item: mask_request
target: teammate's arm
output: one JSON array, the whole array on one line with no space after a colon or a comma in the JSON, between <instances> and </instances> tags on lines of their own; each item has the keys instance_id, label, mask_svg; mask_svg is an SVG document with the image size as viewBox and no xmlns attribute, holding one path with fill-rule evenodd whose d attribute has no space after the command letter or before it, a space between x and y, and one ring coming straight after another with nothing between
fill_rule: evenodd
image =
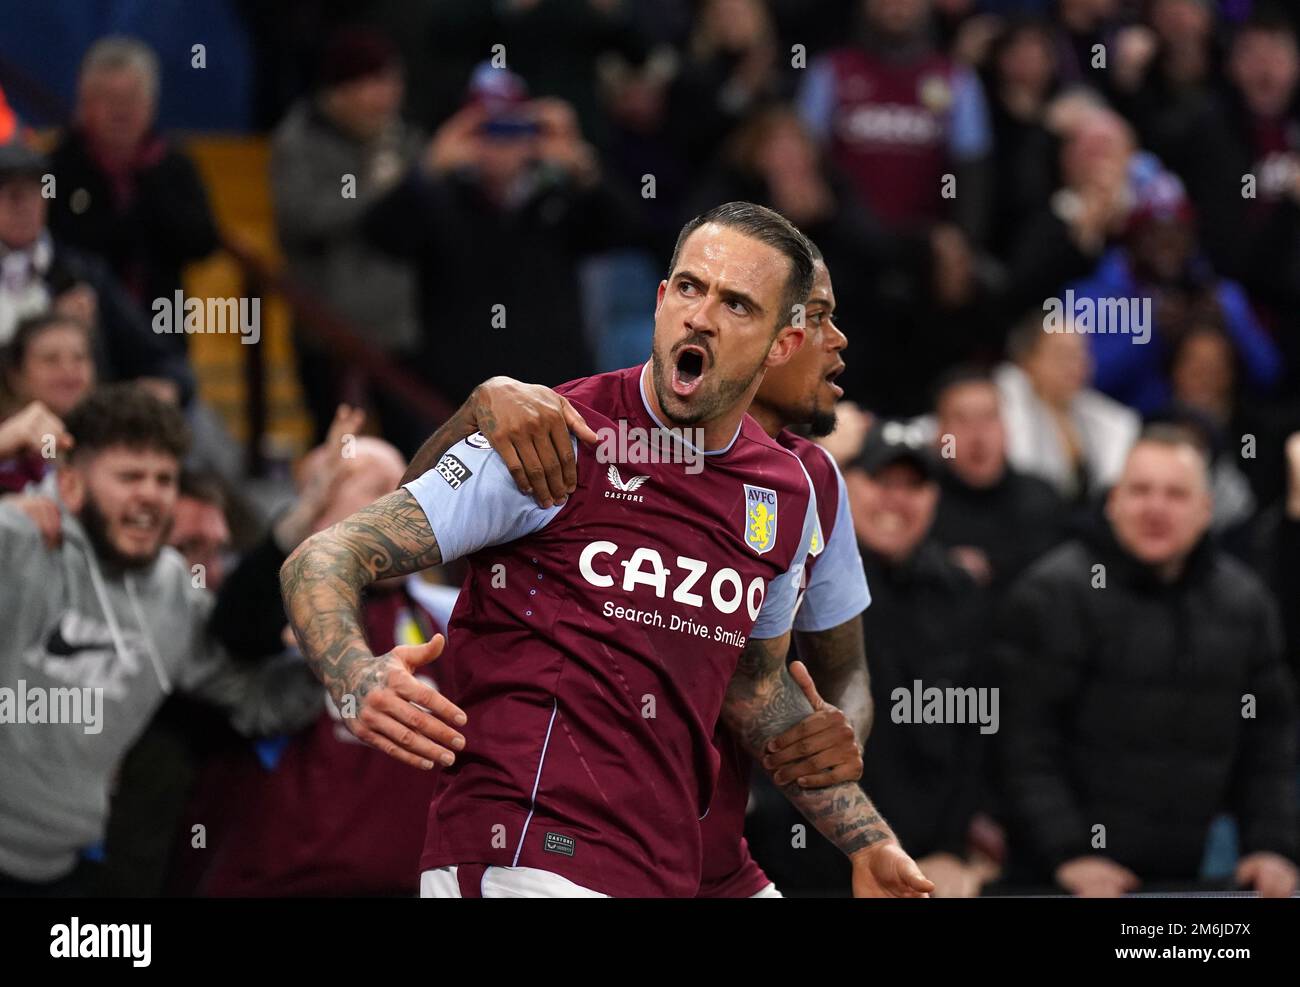
<instances>
[{"instance_id":1,"label":"teammate's arm","mask_svg":"<svg viewBox=\"0 0 1300 987\"><path fill-rule=\"evenodd\" d=\"M778 786L788 799L824 835L848 855L852 863L854 896L924 897L934 888L902 848L894 834L856 782L844 782L827 787L806 790L793 782ZM788 633L772 639L750 639L742 652L737 670L729 685L722 713L724 720L756 760L761 760L769 742L810 715L813 707L786 669L785 660L790 638Z\"/></svg>"},{"instance_id":2,"label":"teammate's arm","mask_svg":"<svg viewBox=\"0 0 1300 987\"><path fill-rule=\"evenodd\" d=\"M795 632L798 653L804 661L791 663L791 674L813 706L814 713L772 741L762 762L777 784L794 782L802 786L821 786L860 779L863 767L862 748L871 726L873 710L860 615L824 631ZM818 682L827 699L820 698Z\"/></svg>"},{"instance_id":3,"label":"teammate's arm","mask_svg":"<svg viewBox=\"0 0 1300 987\"><path fill-rule=\"evenodd\" d=\"M566 399L545 386L524 383L501 375L477 386L465 403L417 451L400 483L406 484L434 467L443 454L455 443L479 430L501 457L520 491L533 496L539 507L546 508L564 502L577 486L576 457L568 434L571 430L582 442L595 443L599 439Z\"/></svg>"},{"instance_id":4,"label":"teammate's arm","mask_svg":"<svg viewBox=\"0 0 1300 987\"><path fill-rule=\"evenodd\" d=\"M410 670L437 657L445 643L441 634L422 646L400 646L383 655L374 655L366 645L360 619L362 590L378 580L414 572L442 563L442 553L422 507L405 488L386 496L300 544L281 567L280 580L286 613L307 663L332 696L348 729L359 739L408 764L429 770L435 761L450 765L465 739L448 724L464 725L466 714L430 686L417 680Z\"/></svg>"}]
</instances>

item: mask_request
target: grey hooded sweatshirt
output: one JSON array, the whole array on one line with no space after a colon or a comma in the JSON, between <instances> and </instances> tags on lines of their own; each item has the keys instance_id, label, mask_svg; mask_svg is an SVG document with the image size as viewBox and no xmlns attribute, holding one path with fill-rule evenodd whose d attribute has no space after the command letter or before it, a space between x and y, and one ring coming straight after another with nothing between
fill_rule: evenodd
<instances>
[{"instance_id":1,"label":"grey hooded sweatshirt","mask_svg":"<svg viewBox=\"0 0 1300 987\"><path fill-rule=\"evenodd\" d=\"M247 663L233 661L205 629L215 597L195 584L181 555L168 547L146 568L117 573L100 563L79 521L64 512L62 545L49 550L32 521L18 509L0 503L0 873L29 882L53 881L73 870L81 850L103 839L113 777L120 761L171 690L180 690L228 709L234 728L246 735L296 730L314 720L321 710L321 687L300 659Z\"/></svg>"}]
</instances>

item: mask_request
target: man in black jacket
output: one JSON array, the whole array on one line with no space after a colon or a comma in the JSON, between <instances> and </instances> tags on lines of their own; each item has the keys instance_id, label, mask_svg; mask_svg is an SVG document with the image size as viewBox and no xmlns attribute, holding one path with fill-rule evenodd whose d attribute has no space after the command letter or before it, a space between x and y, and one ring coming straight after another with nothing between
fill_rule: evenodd
<instances>
[{"instance_id":1,"label":"man in black jacket","mask_svg":"<svg viewBox=\"0 0 1300 987\"><path fill-rule=\"evenodd\" d=\"M990 374L976 367L958 367L946 374L937 385L935 407L938 451L944 466L940 479L940 498L932 534L947 549L949 559L964 568L982 585L1001 591L1022 570L1065 536L1065 506L1052 487L1041 479L1013 470L1007 461L1005 428L1001 415L999 391Z\"/></svg>"},{"instance_id":2,"label":"man in black jacket","mask_svg":"<svg viewBox=\"0 0 1300 987\"><path fill-rule=\"evenodd\" d=\"M928 537L938 496L937 465L922 433L897 421L880 421L870 430L861 454L845 468L846 487L873 603L862 616L877 715L864 749L862 785L927 876L936 884L935 897L963 897L977 894L985 874L966 859L970 826L980 806L982 749L997 723L958 722L916 713L928 690L976 690L982 685L978 663L984 598L969 574L948 560L942 547ZM824 894L845 884L843 858L815 833L808 833L805 851L790 857L791 826L799 824L770 786L755 785L759 809L750 816L746 834L756 859L788 895Z\"/></svg>"},{"instance_id":3,"label":"man in black jacket","mask_svg":"<svg viewBox=\"0 0 1300 987\"><path fill-rule=\"evenodd\" d=\"M1054 881L1077 895L1116 896L1150 883L1195 881L1212 817L1225 808L1237 816L1243 855L1235 872L1238 882L1267 896L1287 896L1295 890L1296 788L1296 719L1292 686L1282 661L1279 622L1274 603L1260 579L1205 540L1212 509L1205 454L1182 429L1152 425L1134 446L1105 507L1106 523L1086 537L1063 545L1032 566L1011 591L994 640L1005 719L1000 744L1013 862L1023 881Z\"/></svg>"}]
</instances>

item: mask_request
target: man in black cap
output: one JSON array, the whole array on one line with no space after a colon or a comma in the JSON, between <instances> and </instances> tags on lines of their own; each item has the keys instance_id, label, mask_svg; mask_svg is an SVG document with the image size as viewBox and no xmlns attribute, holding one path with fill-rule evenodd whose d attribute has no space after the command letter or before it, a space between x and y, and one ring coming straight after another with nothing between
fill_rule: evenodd
<instances>
[{"instance_id":1,"label":"man in black cap","mask_svg":"<svg viewBox=\"0 0 1300 987\"><path fill-rule=\"evenodd\" d=\"M19 141L0 146L0 346L8 342L21 319L53 308L93 326L98 379L104 382L140 378L153 380L157 393L186 402L193 391L193 377L183 355L169 348L153 333L147 320L100 261L56 241L46 228L48 200L45 193L50 166L46 158Z\"/></svg>"},{"instance_id":2,"label":"man in black cap","mask_svg":"<svg viewBox=\"0 0 1300 987\"><path fill-rule=\"evenodd\" d=\"M875 599L863 618L878 716L865 750L862 783L922 869L938 886L937 896L976 895L986 874L967 860L968 832L980 805L982 752L997 721L956 723L946 714L936 721L918 700L934 695L926 690L971 689L981 686L977 657L981 648L983 601L981 591L967 572L952 562L930 533L939 496L939 469L924 432L898 421L879 421L868 434L863 450L844 473L867 577Z\"/></svg>"},{"instance_id":3,"label":"man in black cap","mask_svg":"<svg viewBox=\"0 0 1300 987\"><path fill-rule=\"evenodd\" d=\"M991 875L988 866L968 860L968 834L981 802L983 750L996 723L950 722L953 717L926 715L926 690L975 689L981 685L977 656L981 650L983 593L967 572L949 560L944 549L929 536L939 495L938 468L925 430L899 421L881 420L870 429L861 452L843 471L850 505L873 603L862 615L876 716L864 749L864 771L860 782L908 852L937 887L933 896L973 896ZM809 834L807 847L794 866L788 866L789 820L759 792L763 814L746 830L754 855L786 894L819 894L843 884L842 864L816 834ZM783 842L782 852L773 852L778 835Z\"/></svg>"}]
</instances>

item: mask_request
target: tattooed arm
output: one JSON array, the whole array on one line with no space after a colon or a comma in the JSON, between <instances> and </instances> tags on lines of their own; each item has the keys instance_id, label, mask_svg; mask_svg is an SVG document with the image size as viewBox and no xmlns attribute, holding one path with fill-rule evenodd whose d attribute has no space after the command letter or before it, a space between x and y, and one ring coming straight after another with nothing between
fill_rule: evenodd
<instances>
[{"instance_id":1,"label":"tattooed arm","mask_svg":"<svg viewBox=\"0 0 1300 987\"><path fill-rule=\"evenodd\" d=\"M387 654L374 656L365 641L360 616L363 589L380 579L415 572L441 563L441 551L422 508L404 488L388 495L300 544L281 567L280 580L285 610L307 664L326 687L343 715L343 722L356 737L403 762L429 770L437 762L450 765L465 739L448 724L464 725L465 714L434 689L416 679L410 670L438 656L444 644L441 634L423 646L400 646Z\"/></svg>"},{"instance_id":2,"label":"tattooed arm","mask_svg":"<svg viewBox=\"0 0 1300 987\"><path fill-rule=\"evenodd\" d=\"M507 377L495 377L479 385L457 412L422 445L401 480L404 485L431 469L452 445L479 430L503 460L520 491L533 496L542 509L562 502L576 489L577 471L573 445L568 436L571 429L583 442L594 443L599 440L572 405L550 388L520 382Z\"/></svg>"},{"instance_id":3,"label":"tattooed arm","mask_svg":"<svg viewBox=\"0 0 1300 987\"><path fill-rule=\"evenodd\" d=\"M804 787L823 787L846 781L858 781L863 771L862 747L870 729L873 709L860 615L822 631L795 632L801 659L790 665L790 673L812 705L814 712L768 744L762 763L778 786L793 782ZM822 700L819 689L829 698Z\"/></svg>"},{"instance_id":4,"label":"tattooed arm","mask_svg":"<svg viewBox=\"0 0 1300 987\"><path fill-rule=\"evenodd\" d=\"M921 897L934 888L900 846L896 837L855 781L847 781L826 787L805 789L794 783L778 784L785 796L828 839L848 855L852 863L854 896L884 896ZM730 683L723 709L723 719L756 760L761 760L770 742L814 712L811 704L784 665L789 642L789 634L769 640L751 639L743 649L738 668Z\"/></svg>"},{"instance_id":5,"label":"tattooed arm","mask_svg":"<svg viewBox=\"0 0 1300 987\"><path fill-rule=\"evenodd\" d=\"M860 615L826 631L808 632L795 632L798 653L829 703L843 712L852 726L858 745L863 746L870 732L874 713L865 648L862 621Z\"/></svg>"}]
</instances>

